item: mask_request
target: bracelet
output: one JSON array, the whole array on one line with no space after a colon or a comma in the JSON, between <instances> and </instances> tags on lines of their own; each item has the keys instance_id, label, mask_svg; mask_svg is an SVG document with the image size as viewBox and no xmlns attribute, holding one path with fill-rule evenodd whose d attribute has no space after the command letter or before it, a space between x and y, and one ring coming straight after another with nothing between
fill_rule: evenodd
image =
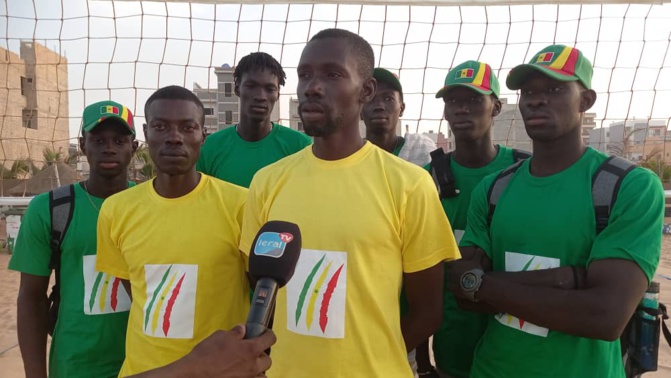
<instances>
[{"instance_id":1,"label":"bracelet","mask_svg":"<svg viewBox=\"0 0 671 378\"><path fill-rule=\"evenodd\" d=\"M578 290L579 288L579 275L577 266L571 266L573 274L574 284L574 290Z\"/></svg>"}]
</instances>

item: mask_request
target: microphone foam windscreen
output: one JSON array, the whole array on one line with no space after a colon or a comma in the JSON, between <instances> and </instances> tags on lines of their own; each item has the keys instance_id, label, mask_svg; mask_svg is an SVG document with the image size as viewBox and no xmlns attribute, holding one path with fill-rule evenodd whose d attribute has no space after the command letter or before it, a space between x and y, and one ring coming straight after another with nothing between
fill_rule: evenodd
<instances>
[{"instance_id":1,"label":"microphone foam windscreen","mask_svg":"<svg viewBox=\"0 0 671 378\"><path fill-rule=\"evenodd\" d=\"M249 273L253 278L258 279L264 277L275 279L278 283L279 287L283 287L292 277L299 257L302 245L301 234L298 225L289 222L279 221L269 221L263 225L257 234L253 242L249 257Z\"/></svg>"}]
</instances>

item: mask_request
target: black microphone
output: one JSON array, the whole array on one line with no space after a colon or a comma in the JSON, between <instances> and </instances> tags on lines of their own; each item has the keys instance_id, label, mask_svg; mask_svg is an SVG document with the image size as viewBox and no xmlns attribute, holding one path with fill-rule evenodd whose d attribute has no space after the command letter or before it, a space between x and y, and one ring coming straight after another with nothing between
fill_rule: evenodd
<instances>
[{"instance_id":1,"label":"black microphone","mask_svg":"<svg viewBox=\"0 0 671 378\"><path fill-rule=\"evenodd\" d=\"M246 325L245 340L260 336L268 327L269 322L274 311L277 290L286 285L293 275L300 253L302 244L300 230L297 224L281 221L269 221L260 228L253 242L249 257L249 272L251 277L257 281Z\"/></svg>"}]
</instances>

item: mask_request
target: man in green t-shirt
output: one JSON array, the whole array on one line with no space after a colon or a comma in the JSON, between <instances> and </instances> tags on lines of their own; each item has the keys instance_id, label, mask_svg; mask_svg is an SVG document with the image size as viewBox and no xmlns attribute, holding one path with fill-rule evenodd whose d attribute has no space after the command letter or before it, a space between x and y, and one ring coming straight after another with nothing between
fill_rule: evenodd
<instances>
[{"instance_id":1,"label":"man in green t-shirt","mask_svg":"<svg viewBox=\"0 0 671 378\"><path fill-rule=\"evenodd\" d=\"M123 105L110 101L102 101L86 107L83 114L80 148L84 153L90 166L90 175L87 180L74 185L74 198L72 219L61 245L60 292L60 304L49 356L48 377L116 377L124 360L124 349L130 299L119 279L96 271L96 226L99 211L104 199L127 188L127 170L137 146L132 112ZM27 378L47 377L46 348L48 321L48 309L47 294L51 271L50 264L51 223L48 192L35 197L30 203L21 224L15 251L9 263L9 269L21 272L17 312L19 342Z\"/></svg>"},{"instance_id":2,"label":"man in green t-shirt","mask_svg":"<svg viewBox=\"0 0 671 378\"><path fill-rule=\"evenodd\" d=\"M237 125L219 131L207 137L196 166L196 170L243 187L248 188L252 178L258 170L296 152L311 144L311 139L302 133L272 122L270 119L272 111L279 98L280 86L284 86L286 75L281 66L271 55L261 52L254 52L242 58L234 70L235 94L239 97L240 109L240 119Z\"/></svg>"},{"instance_id":3,"label":"man in green t-shirt","mask_svg":"<svg viewBox=\"0 0 671 378\"><path fill-rule=\"evenodd\" d=\"M499 99L499 83L495 74L488 64L471 60L458 65L448 72L442 89L437 92L436 97L444 101L444 115L455 138L455 147L450 156L450 169L454 177L459 194L455 196L443 198L441 201L458 243L466 228L468 207L473 189L485 176L501 170L514 163L513 150L507 147L493 144L491 134L494 117L501 112L501 103ZM483 333L488 320L487 315L461 310L450 290L445 290L444 301L443 321L439 330L434 334L433 343L434 358L440 375L449 377L469 378L475 348Z\"/></svg>"},{"instance_id":4,"label":"man in green t-shirt","mask_svg":"<svg viewBox=\"0 0 671 378\"><path fill-rule=\"evenodd\" d=\"M649 170L638 168L629 171L621 182L605 228L597 234L595 212L592 197L592 176L608 156L584 145L582 138L582 116L596 102L596 92L591 88L592 66L579 50L561 45L552 45L535 54L530 63L514 67L505 82L511 90L520 90L519 106L526 130L533 142L534 156L512 173L491 214L488 193L497 175L489 175L473 190L466 231L461 241L463 260L450 265L450 287L466 308L492 312L484 334L476 348L471 377L523 378L532 377L624 377L619 338L652 278L660 258L664 197L660 180Z\"/></svg>"},{"instance_id":5,"label":"man in green t-shirt","mask_svg":"<svg viewBox=\"0 0 671 378\"><path fill-rule=\"evenodd\" d=\"M425 168L428 172L431 158L429 153L437 148L435 142L425 135L416 133L408 133L403 137L397 135L397 128L400 123L400 119L405 109L403 90L399 78L391 72L383 68L374 68L374 76L378 85L374 99L364 105L360 116L366 127L366 139L375 145L405 160Z\"/></svg>"}]
</instances>

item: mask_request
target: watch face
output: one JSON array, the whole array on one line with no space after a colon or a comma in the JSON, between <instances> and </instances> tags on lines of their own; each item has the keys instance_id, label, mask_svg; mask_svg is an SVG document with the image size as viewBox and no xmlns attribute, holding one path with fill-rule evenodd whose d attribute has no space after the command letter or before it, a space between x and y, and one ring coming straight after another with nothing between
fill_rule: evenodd
<instances>
[{"instance_id":1,"label":"watch face","mask_svg":"<svg viewBox=\"0 0 671 378\"><path fill-rule=\"evenodd\" d=\"M467 290L469 289L473 289L477 283L477 279L475 274L470 272L465 274L464 275L461 280L461 284L463 288Z\"/></svg>"}]
</instances>

